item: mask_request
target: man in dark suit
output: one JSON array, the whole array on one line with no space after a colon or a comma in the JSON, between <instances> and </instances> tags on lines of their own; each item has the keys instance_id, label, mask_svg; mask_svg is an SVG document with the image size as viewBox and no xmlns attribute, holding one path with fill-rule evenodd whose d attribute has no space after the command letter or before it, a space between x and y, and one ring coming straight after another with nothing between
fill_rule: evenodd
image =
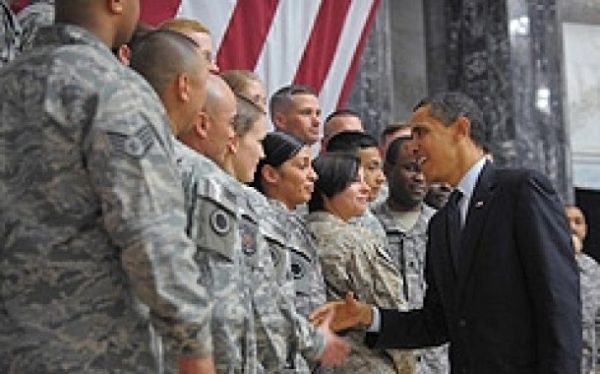
<instances>
[{"instance_id":1,"label":"man in dark suit","mask_svg":"<svg viewBox=\"0 0 600 374\"><path fill-rule=\"evenodd\" d=\"M432 218L429 229L425 272L427 287L423 308L406 312L376 308L356 301L350 293L344 301L331 303L312 314L317 321L326 310L335 309L334 328L341 329L362 325L368 327L367 344L377 348L417 348L438 345L450 340L450 356L452 372L481 374L510 373L576 374L580 372L581 352L581 322L578 271L572 255L571 238L560 200L547 179L535 171L500 169L487 162L482 151L483 116L476 104L464 94L449 92L429 97L417 105L411 118L412 138L410 145L421 159L423 171L429 182L447 182L456 189L447 205Z\"/></svg>"}]
</instances>

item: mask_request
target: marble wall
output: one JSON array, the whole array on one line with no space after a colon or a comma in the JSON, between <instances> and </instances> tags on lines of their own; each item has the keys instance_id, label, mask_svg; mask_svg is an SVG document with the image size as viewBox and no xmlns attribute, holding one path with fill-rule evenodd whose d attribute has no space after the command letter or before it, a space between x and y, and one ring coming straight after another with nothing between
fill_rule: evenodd
<instances>
[{"instance_id":1,"label":"marble wall","mask_svg":"<svg viewBox=\"0 0 600 374\"><path fill-rule=\"evenodd\" d=\"M549 177L566 200L572 201L571 159L568 127L563 107L565 86L564 81L561 21L600 8L600 2L592 0L383 0L373 30L369 38L348 106L357 110L363 115L370 133L377 135L389 121L408 118L413 104L427 94L443 90L460 90L472 96L484 110L489 127L485 135L499 165L531 168L539 170ZM570 8L573 1L579 5L576 13Z\"/></svg>"}]
</instances>

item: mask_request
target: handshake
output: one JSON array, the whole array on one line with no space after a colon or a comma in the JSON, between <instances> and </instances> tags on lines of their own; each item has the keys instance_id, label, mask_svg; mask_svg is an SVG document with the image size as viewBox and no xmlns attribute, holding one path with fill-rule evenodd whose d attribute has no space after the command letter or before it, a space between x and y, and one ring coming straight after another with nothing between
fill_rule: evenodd
<instances>
[{"instance_id":1,"label":"handshake","mask_svg":"<svg viewBox=\"0 0 600 374\"><path fill-rule=\"evenodd\" d=\"M350 350L348 342L333 333L353 327L364 326L370 326L372 317L372 311L370 306L356 301L352 292L348 292L344 300L330 302L325 304L318 308L310 315L309 320L323 332L326 338L327 343L323 353L319 359L322 365L328 367L334 367L343 364Z\"/></svg>"},{"instance_id":2,"label":"handshake","mask_svg":"<svg viewBox=\"0 0 600 374\"><path fill-rule=\"evenodd\" d=\"M350 351L350 346L347 341L335 334L336 332L359 326L368 327L372 322L372 311L371 306L357 301L352 292L348 292L344 300L335 301L327 303L319 307L310 315L309 319L324 335L326 339L326 345L319 359L322 366L329 367L341 366L345 361ZM214 365L211 356L202 358L188 357L190 358L180 357L178 360L178 370L179 374L210 374L215 373Z\"/></svg>"}]
</instances>

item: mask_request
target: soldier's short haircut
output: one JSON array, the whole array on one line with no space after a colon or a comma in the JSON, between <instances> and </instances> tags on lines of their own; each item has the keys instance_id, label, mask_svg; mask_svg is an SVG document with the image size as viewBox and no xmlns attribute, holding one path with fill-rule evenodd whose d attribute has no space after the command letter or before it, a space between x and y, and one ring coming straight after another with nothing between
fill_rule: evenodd
<instances>
[{"instance_id":1,"label":"soldier's short haircut","mask_svg":"<svg viewBox=\"0 0 600 374\"><path fill-rule=\"evenodd\" d=\"M176 78L180 73L195 71L198 67L198 61L205 61L198 57L198 46L196 42L190 38L178 32L167 30L154 30L143 36L130 46L131 50L131 57L130 66L147 80L157 93L161 95L165 90Z\"/></svg>"},{"instance_id":2,"label":"soldier's short haircut","mask_svg":"<svg viewBox=\"0 0 600 374\"><path fill-rule=\"evenodd\" d=\"M338 109L331 113L327 116L324 122L325 124L335 117L346 116L355 117L361 119L360 114L355 111L351 109Z\"/></svg>"},{"instance_id":3,"label":"soldier's short haircut","mask_svg":"<svg viewBox=\"0 0 600 374\"><path fill-rule=\"evenodd\" d=\"M380 136L380 142L382 145L385 141L386 137L387 137L393 134L402 129L409 128L411 126L407 123L398 122L400 123L392 123L385 127Z\"/></svg>"},{"instance_id":4,"label":"soldier's short haircut","mask_svg":"<svg viewBox=\"0 0 600 374\"><path fill-rule=\"evenodd\" d=\"M422 100L414 107L413 112L422 107L428 106L430 115L440 121L445 125L448 126L462 116L466 117L470 122L470 137L475 144L481 148L484 144L484 130L485 124L483 114L481 110L474 100L465 94L460 92L447 91L434 94Z\"/></svg>"},{"instance_id":5,"label":"soldier's short haircut","mask_svg":"<svg viewBox=\"0 0 600 374\"><path fill-rule=\"evenodd\" d=\"M233 122L233 127L236 134L241 137L245 136L252 128L253 126L265 113L260 107L249 99L241 95L236 94L236 115Z\"/></svg>"},{"instance_id":6,"label":"soldier's short haircut","mask_svg":"<svg viewBox=\"0 0 600 374\"><path fill-rule=\"evenodd\" d=\"M276 91L271 97L269 104L269 108L271 115L277 112L284 112L288 109L292 102L292 96L302 94L307 94L317 96L316 92L311 87L304 85L293 84L291 85L285 86Z\"/></svg>"},{"instance_id":7,"label":"soldier's short haircut","mask_svg":"<svg viewBox=\"0 0 600 374\"><path fill-rule=\"evenodd\" d=\"M402 136L394 139L390 144L386 153L385 163L385 167L393 166L397 164L398 154L404 144L412 138L407 136L406 136Z\"/></svg>"},{"instance_id":8,"label":"soldier's short haircut","mask_svg":"<svg viewBox=\"0 0 600 374\"><path fill-rule=\"evenodd\" d=\"M349 185L358 180L358 174L360 166L360 159L355 155L343 152L329 152L319 156L313 161L312 165L318 177L315 183L313 193L308 203L309 212L320 211L325 210L324 201L324 197L331 198L337 194L345 190Z\"/></svg>"},{"instance_id":9,"label":"soldier's short haircut","mask_svg":"<svg viewBox=\"0 0 600 374\"><path fill-rule=\"evenodd\" d=\"M327 152L345 152L357 154L360 149L375 147L378 147L377 140L368 134L358 131L343 131L333 136L329 141L326 148Z\"/></svg>"}]
</instances>

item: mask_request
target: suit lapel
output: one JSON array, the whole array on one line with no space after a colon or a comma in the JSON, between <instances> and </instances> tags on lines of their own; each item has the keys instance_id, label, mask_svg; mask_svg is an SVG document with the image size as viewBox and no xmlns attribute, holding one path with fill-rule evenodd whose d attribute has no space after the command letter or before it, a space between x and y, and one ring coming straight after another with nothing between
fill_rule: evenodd
<instances>
[{"instance_id":1,"label":"suit lapel","mask_svg":"<svg viewBox=\"0 0 600 374\"><path fill-rule=\"evenodd\" d=\"M491 164L487 162L480 174L470 201L465 224L462 235L462 246L460 253L458 271L458 289L460 293L464 292L465 284L469 277L474 259L480 253L476 253L485 222L489 213L492 199L494 194L495 180L495 167Z\"/></svg>"}]
</instances>

